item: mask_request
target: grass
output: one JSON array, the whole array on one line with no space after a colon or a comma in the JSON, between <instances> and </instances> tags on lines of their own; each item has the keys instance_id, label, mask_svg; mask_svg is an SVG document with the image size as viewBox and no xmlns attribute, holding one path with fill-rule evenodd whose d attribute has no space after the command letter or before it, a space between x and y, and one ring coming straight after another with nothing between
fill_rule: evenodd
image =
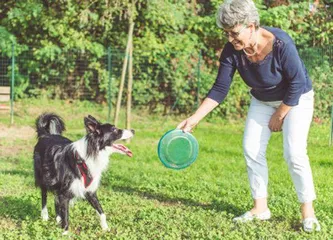
<instances>
[{"instance_id":1,"label":"grass","mask_svg":"<svg viewBox=\"0 0 333 240\"><path fill-rule=\"evenodd\" d=\"M32 151L36 141L33 128L35 118L43 111L51 110L61 115L67 124L66 136L73 140L80 138L85 132L83 125L83 116L90 114L103 121L107 118L107 107L86 102L71 102L30 99L16 103L15 125L9 127L9 114L0 113L0 239L156 239L333 239L333 173L333 147L328 147L329 124L313 124L310 132L308 150L311 161L317 195L315 203L318 218L323 226L320 233L307 234L301 230L299 206L286 164L283 159L281 134L273 134L270 143L267 154L270 173L269 194L269 206L273 215L271 221L236 224L232 222L232 218L243 213L251 207L251 199L241 144L243 127L242 119L233 123L215 120L210 122L204 121L196 128L194 133L200 144L199 156L195 163L186 169L178 171L165 168L158 160L156 149L160 137L168 130L174 128L182 118L155 116L150 116L138 111L133 116L132 126L136 131L136 135L130 144L126 144L134 153L133 159L120 155L113 155L108 170L103 176L101 186L98 192L110 228L110 232L102 232L95 212L86 201L78 201L70 210L70 236L61 237L62 231L55 221L53 197L50 193L48 204L50 220L44 223L40 217L41 200L40 193L34 186L32 159Z\"/></svg>"}]
</instances>

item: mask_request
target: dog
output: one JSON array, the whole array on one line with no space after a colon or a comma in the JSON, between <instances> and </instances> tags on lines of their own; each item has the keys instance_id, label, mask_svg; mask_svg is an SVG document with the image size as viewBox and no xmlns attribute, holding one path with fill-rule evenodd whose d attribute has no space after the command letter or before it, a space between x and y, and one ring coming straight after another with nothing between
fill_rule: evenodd
<instances>
[{"instance_id":1,"label":"dog","mask_svg":"<svg viewBox=\"0 0 333 240\"><path fill-rule=\"evenodd\" d=\"M84 123L87 133L84 137L74 142L61 135L65 130L65 125L63 119L59 116L53 113L45 113L36 118L37 143L34 149L34 167L35 185L41 189L42 207L41 214L42 220L48 220L47 199L47 192L53 192L55 197L56 222L61 223L65 235L68 233L69 223L69 202L75 198L86 199L97 212L100 217L100 223L103 230L108 230L106 218L96 193L100 183L102 172L106 170L109 162L109 156L113 153L125 154L132 158L132 153L130 149L120 144L116 144L115 141L132 138L135 134L134 130L127 130L119 129L108 123L102 124L90 115L84 118Z\"/></svg>"}]
</instances>

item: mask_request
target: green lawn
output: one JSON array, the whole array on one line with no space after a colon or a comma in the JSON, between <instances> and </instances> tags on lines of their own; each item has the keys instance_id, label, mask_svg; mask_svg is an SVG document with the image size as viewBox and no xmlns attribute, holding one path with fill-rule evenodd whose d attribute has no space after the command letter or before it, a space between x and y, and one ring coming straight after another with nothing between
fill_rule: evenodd
<instances>
[{"instance_id":1,"label":"green lawn","mask_svg":"<svg viewBox=\"0 0 333 240\"><path fill-rule=\"evenodd\" d=\"M195 163L188 168L180 171L167 169L159 161L156 150L159 139L165 131L174 128L182 118L149 116L139 111L134 114L132 126L136 131L136 136L128 146L134 153L133 159L122 155L112 155L108 171L104 174L99 192L99 197L107 217L110 231L103 233L99 225L99 220L95 212L86 201L78 201L70 210L70 236L61 237L62 230L55 223L54 205L51 193L48 202L50 220L44 223L40 217L41 200L39 190L34 187L32 153L36 141L33 127L35 118L42 112L50 109L63 117L67 125L66 136L73 140L80 138L84 135L83 116L90 114L103 121L107 118L107 107L86 102L67 102L43 100L43 106L39 107L41 100L27 100L16 103L15 126L9 127L9 115L0 112L0 239L86 239L333 239L333 147L328 147L329 123L313 124L310 132L308 149L318 198L315 203L318 218L323 226L320 233L307 234L301 230L299 204L282 154L282 135L278 133L272 135L267 155L270 172L269 197L269 204L273 217L268 222L255 222L243 224L232 223L232 218L243 213L251 207L251 199L241 144L242 140L243 121L228 123L224 121L202 122L194 132L200 146L199 156Z\"/></svg>"}]
</instances>

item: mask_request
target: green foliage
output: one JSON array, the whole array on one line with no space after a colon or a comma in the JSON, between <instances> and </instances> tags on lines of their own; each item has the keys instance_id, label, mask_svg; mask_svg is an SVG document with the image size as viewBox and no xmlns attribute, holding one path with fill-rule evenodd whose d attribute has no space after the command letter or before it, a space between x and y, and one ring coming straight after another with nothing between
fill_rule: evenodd
<instances>
[{"instance_id":1,"label":"green foliage","mask_svg":"<svg viewBox=\"0 0 333 240\"><path fill-rule=\"evenodd\" d=\"M6 56L12 56L12 49L13 43L14 45L16 41L15 36L14 36L8 32L5 28L0 26L0 45L1 53Z\"/></svg>"},{"instance_id":2,"label":"green foliage","mask_svg":"<svg viewBox=\"0 0 333 240\"><path fill-rule=\"evenodd\" d=\"M324 119L329 117L329 114L333 105L333 83L332 78L333 80L333 74L332 67L329 63L325 62L320 66L318 66L313 69L311 74L313 81L313 86L316 94L315 95L315 111L314 116L320 119Z\"/></svg>"},{"instance_id":3,"label":"green foliage","mask_svg":"<svg viewBox=\"0 0 333 240\"><path fill-rule=\"evenodd\" d=\"M215 21L215 13L222 0L202 1L142 0L132 1L128 0L62 1L39 0L19 1L10 0L0 2L0 52L2 56L11 56L12 42L16 43L15 54L18 60L15 68L16 78L16 88L15 93L17 97L46 95L51 98L86 98L100 102L105 102L111 94L114 104L118 90L124 53L118 54L113 51L119 49L125 49L130 18L134 18L134 67L133 104L141 108L147 107L152 112L167 113L171 111L178 113L189 113L195 110L198 94L203 100L215 79L218 66L218 59L226 40L222 38L221 30L217 28ZM257 0L255 2L260 11L262 25L280 27L291 35L301 50L307 50L313 46L325 47L330 45L330 41L333 37L333 27L331 7L327 8L322 4L318 6L317 12L310 14L308 1L282 1L290 4L267 8L267 1ZM249 99L247 87L236 74L230 93L225 102L214 111L214 115L230 118L237 118L245 115ZM326 81L324 76L316 76L324 70L328 80L333 72L329 64L319 61L314 53L312 62L310 57L307 66L313 78L317 81ZM327 106L330 96L324 95L317 104L316 116L322 118L328 117ZM107 47L111 47L113 56L117 62L112 62L112 74L107 72ZM202 57L200 71L200 85L197 77L199 53L202 49ZM111 93L108 92L109 73L112 80ZM327 86L326 82L317 82L313 84ZM5 75L10 76L10 66L8 66ZM324 59L330 64L333 59Z\"/></svg>"},{"instance_id":4,"label":"green foliage","mask_svg":"<svg viewBox=\"0 0 333 240\"><path fill-rule=\"evenodd\" d=\"M248 86L246 85L238 74L237 73L234 77L229 93L224 102L217 107L213 112L212 117L216 116L217 117L222 117L228 119L237 119L246 117L249 104L250 103L251 97L249 93L250 90Z\"/></svg>"},{"instance_id":5,"label":"green foliage","mask_svg":"<svg viewBox=\"0 0 333 240\"><path fill-rule=\"evenodd\" d=\"M170 107L177 102L178 106L182 106L181 112L187 112L193 109L196 97L196 69L199 56L195 45L196 35L180 35L176 36L166 36L167 41L164 44L164 52L157 52L155 56L148 58L139 59L138 64L145 67L141 70L143 75L139 75L142 73L135 73L140 76L134 87L134 94L133 92L134 101L138 101L138 104L154 106L161 104L166 107ZM146 94L140 95L147 89L148 89L150 97ZM156 62L156 65L149 66L149 62ZM165 114L168 108L164 108ZM183 47L184 51L179 51ZM181 47L179 43L182 43Z\"/></svg>"},{"instance_id":6,"label":"green foliage","mask_svg":"<svg viewBox=\"0 0 333 240\"><path fill-rule=\"evenodd\" d=\"M178 171L168 169L158 160L156 149L158 141L165 131L175 127L180 120L153 115L145 115L140 111L134 113L132 126L136 131L136 135L131 142L126 144L133 152L133 159L122 155L112 155L108 170L102 176L101 186L97 192L106 215L110 231L102 232L96 212L86 201L78 201L70 209L70 235L63 237L61 228L56 224L53 195L48 194L49 221L43 222L40 217L41 203L40 190L35 188L33 176L32 150L35 143L34 121L38 114L51 109L62 116L66 122L67 130L64 135L73 140L81 138L85 133L83 117L90 114L102 121L106 120L107 109L99 104L86 101L76 101L69 103L64 101L43 99L27 99L16 103L17 109L14 126L8 127L8 116L0 115L1 140L0 152L0 239L102 239L247 239L330 239L333 234L333 207L331 185L333 178L331 173L333 154L333 148L328 148L328 124L314 124L310 130L308 149L317 195L315 203L316 215L321 223L322 231L318 233L308 234L301 230L299 205L286 164L283 158L282 136L279 132L272 135L267 152L269 171L269 205L273 216L270 221L235 224L232 219L248 210L252 206L252 202L241 144L244 124L243 120L232 123L224 121L201 122L194 133L200 145L199 157L189 168Z\"/></svg>"},{"instance_id":7,"label":"green foliage","mask_svg":"<svg viewBox=\"0 0 333 240\"><path fill-rule=\"evenodd\" d=\"M326 49L318 48L313 48L301 49L299 53L306 66L309 71L309 74L312 80L313 86L315 93L315 108L314 117L318 119L326 119L330 117L331 106L333 106L333 80L332 82L333 77L332 56L329 55L330 51L332 51L332 47Z\"/></svg>"},{"instance_id":8,"label":"green foliage","mask_svg":"<svg viewBox=\"0 0 333 240\"><path fill-rule=\"evenodd\" d=\"M330 46L330 41L333 37L333 29L332 14L329 7L328 9L324 4L318 6L316 13L311 13L309 9L309 5L308 1L300 1L302 2L290 4L287 6L283 5L272 8L265 8L260 10L261 23L262 25L278 27L288 32L298 46L299 45L305 48L311 46Z\"/></svg>"}]
</instances>

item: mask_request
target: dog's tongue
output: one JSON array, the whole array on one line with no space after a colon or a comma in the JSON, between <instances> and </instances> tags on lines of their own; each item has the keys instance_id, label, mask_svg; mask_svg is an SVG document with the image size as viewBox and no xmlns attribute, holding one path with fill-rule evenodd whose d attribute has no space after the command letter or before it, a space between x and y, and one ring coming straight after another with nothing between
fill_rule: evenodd
<instances>
[{"instance_id":1,"label":"dog's tongue","mask_svg":"<svg viewBox=\"0 0 333 240\"><path fill-rule=\"evenodd\" d=\"M133 155L130 149L129 149L125 146L121 144L112 144L113 147L123 152L130 157L134 156Z\"/></svg>"}]
</instances>

